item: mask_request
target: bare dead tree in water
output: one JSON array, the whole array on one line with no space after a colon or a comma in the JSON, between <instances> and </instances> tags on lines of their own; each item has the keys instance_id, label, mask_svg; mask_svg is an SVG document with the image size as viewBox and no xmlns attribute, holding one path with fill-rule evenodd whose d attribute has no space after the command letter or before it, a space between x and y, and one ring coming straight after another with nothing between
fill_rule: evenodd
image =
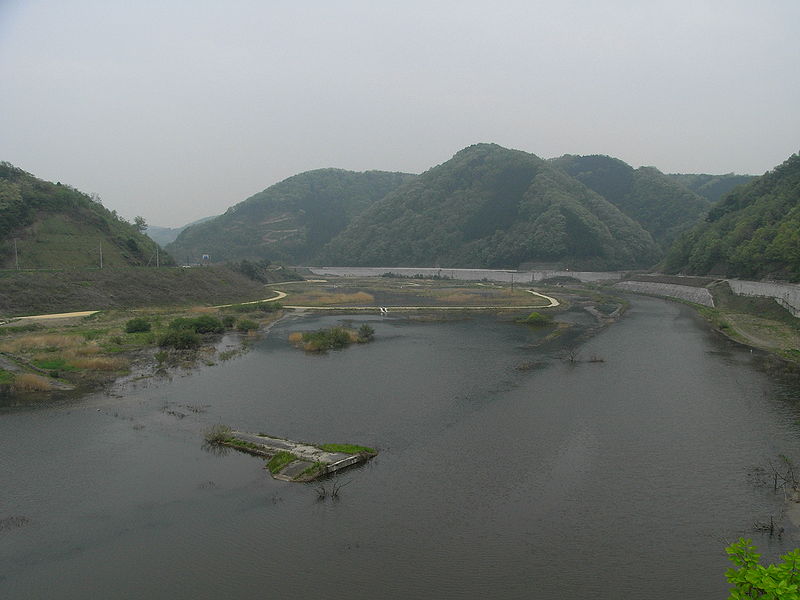
<instances>
[{"instance_id":1,"label":"bare dead tree in water","mask_svg":"<svg viewBox=\"0 0 800 600\"><path fill-rule=\"evenodd\" d=\"M798 482L794 469L793 461L785 455L780 455L780 463L776 466L772 461L768 462L772 471L773 481L773 488L776 493L780 487L786 495L787 492L797 492L800 488L800 482Z\"/></svg>"},{"instance_id":2,"label":"bare dead tree in water","mask_svg":"<svg viewBox=\"0 0 800 600\"><path fill-rule=\"evenodd\" d=\"M562 352L562 359L572 364L579 362L579 349L572 347L574 348L565 348Z\"/></svg>"},{"instance_id":3,"label":"bare dead tree in water","mask_svg":"<svg viewBox=\"0 0 800 600\"><path fill-rule=\"evenodd\" d=\"M330 484L330 487L325 484L316 485L315 491L317 492L317 500L323 501L329 498L334 499L338 499L340 490L347 485L351 483L352 479L339 484L333 480Z\"/></svg>"}]
</instances>

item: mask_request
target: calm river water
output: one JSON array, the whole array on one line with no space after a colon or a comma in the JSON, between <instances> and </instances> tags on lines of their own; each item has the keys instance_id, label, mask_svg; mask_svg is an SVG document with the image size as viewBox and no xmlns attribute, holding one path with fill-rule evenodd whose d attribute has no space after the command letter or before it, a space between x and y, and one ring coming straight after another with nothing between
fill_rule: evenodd
<instances>
[{"instance_id":1,"label":"calm river water","mask_svg":"<svg viewBox=\"0 0 800 600\"><path fill-rule=\"evenodd\" d=\"M403 598L509 598L708 599L726 597L724 543L747 534L772 558L800 542L798 532L785 520L782 541L752 532L752 522L780 515L784 503L768 488L755 485L750 472L783 454L796 456L800 434L797 390L772 379L752 367L753 355L713 336L686 308L655 299L635 299L625 319L584 344L581 357L601 356L606 362L571 364L529 346L541 333L487 316L449 323L419 323L400 318L364 317L376 328L376 342L321 356L306 355L286 343L288 332L338 323L341 317L309 317L281 322L245 356L167 381L149 381L105 394L22 407L0 407L0 520L0 594L4 599L31 598ZM272 481L261 460L237 453L215 454L202 450L202 430L216 423L307 441L353 442L378 447L382 453L368 465L338 476L347 483L338 501L319 502L312 486ZM540 368L520 370L519 365L541 360Z\"/></svg>"}]
</instances>

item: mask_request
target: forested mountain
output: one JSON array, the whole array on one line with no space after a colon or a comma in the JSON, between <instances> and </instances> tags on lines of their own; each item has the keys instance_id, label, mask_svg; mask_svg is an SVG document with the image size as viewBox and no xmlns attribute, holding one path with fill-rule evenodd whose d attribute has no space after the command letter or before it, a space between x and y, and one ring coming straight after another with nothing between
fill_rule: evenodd
<instances>
[{"instance_id":1,"label":"forested mountain","mask_svg":"<svg viewBox=\"0 0 800 600\"><path fill-rule=\"evenodd\" d=\"M85 194L67 185L43 181L7 162L1 162L0 167L0 268L14 268L18 264L20 268L31 269L100 266L101 251L104 266L129 266L155 264L157 245L134 225L125 221ZM160 253L161 264L168 264L172 259L165 253Z\"/></svg>"},{"instance_id":2,"label":"forested mountain","mask_svg":"<svg viewBox=\"0 0 800 600\"><path fill-rule=\"evenodd\" d=\"M800 155L795 154L782 164L764 175L736 188L711 208L705 221L685 234L673 245L665 261L665 271L695 274L708 274L747 278L782 278L800 281Z\"/></svg>"},{"instance_id":3,"label":"forested mountain","mask_svg":"<svg viewBox=\"0 0 800 600\"><path fill-rule=\"evenodd\" d=\"M635 169L619 159L600 155L580 156L566 155L551 161L556 165L602 196L647 230L665 251L679 234L695 224L703 217L711 204L708 199L695 193L671 177L652 167L642 167ZM701 187L699 180L690 180Z\"/></svg>"},{"instance_id":4,"label":"forested mountain","mask_svg":"<svg viewBox=\"0 0 800 600\"><path fill-rule=\"evenodd\" d=\"M649 233L598 194L546 161L526 152L506 149L493 144L478 144L460 151L449 161L431 169L396 190L369 208L321 251L318 258L321 263L348 265L480 267L513 268L524 262L552 262L572 268L603 269L649 266L658 260L659 252Z\"/></svg>"},{"instance_id":5,"label":"forested mountain","mask_svg":"<svg viewBox=\"0 0 800 600\"><path fill-rule=\"evenodd\" d=\"M738 186L748 182L755 177L752 175L740 175L731 173L721 175L701 174L666 174L666 177L705 198L713 204L720 200L722 197Z\"/></svg>"},{"instance_id":6,"label":"forested mountain","mask_svg":"<svg viewBox=\"0 0 800 600\"><path fill-rule=\"evenodd\" d=\"M230 208L222 215L209 221L187 227L167 249L180 261L189 263L198 262L203 254L208 254L213 262L237 259L263 259L298 264L308 260L348 225L354 217L391 191L415 176L407 174L372 171L359 173L336 169L320 169L299 174L278 183Z\"/></svg>"}]
</instances>

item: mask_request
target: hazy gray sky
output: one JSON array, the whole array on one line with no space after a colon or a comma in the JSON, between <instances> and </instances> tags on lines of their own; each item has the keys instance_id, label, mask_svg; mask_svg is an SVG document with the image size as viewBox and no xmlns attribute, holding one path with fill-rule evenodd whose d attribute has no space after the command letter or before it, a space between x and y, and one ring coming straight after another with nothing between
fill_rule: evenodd
<instances>
[{"instance_id":1,"label":"hazy gray sky","mask_svg":"<svg viewBox=\"0 0 800 600\"><path fill-rule=\"evenodd\" d=\"M216 213L293 174L320 167L421 172L474 142L494 142L549 158L566 153L614 155L635 166L653 165L666 172L763 173L800 149L800 3L796 0L520 1L235 0L0 0L0 157L40 177L101 194L104 204L127 218L142 214L151 224L175 226Z\"/></svg>"}]
</instances>

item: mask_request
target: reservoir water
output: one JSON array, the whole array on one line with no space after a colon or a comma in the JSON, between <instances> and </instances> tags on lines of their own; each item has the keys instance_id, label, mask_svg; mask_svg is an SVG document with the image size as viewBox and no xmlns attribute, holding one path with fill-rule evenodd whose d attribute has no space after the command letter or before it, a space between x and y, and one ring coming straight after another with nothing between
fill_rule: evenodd
<instances>
[{"instance_id":1,"label":"reservoir water","mask_svg":"<svg viewBox=\"0 0 800 600\"><path fill-rule=\"evenodd\" d=\"M245 356L166 380L144 380L101 395L0 407L0 595L4 598L206 598L217 597L336 598L511 598L706 599L726 597L724 545L742 535L752 537L769 560L800 543L798 532L782 515L784 500L752 475L782 455L799 457L798 390L755 369L754 355L715 336L685 306L636 297L626 317L581 346L580 358L602 357L605 361L570 363L532 346L541 333L488 315L446 323L415 322L403 317L366 317L376 330L376 342L321 356L303 354L286 343L289 332L331 325L343 317L315 316L283 320ZM345 485L338 500L319 501L313 486L272 481L257 458L233 452L218 454L202 449L202 432L215 423L312 442L350 442L378 447L381 454L367 465L337 476ZM772 515L787 529L781 539L754 532L753 524Z\"/></svg>"}]
</instances>

